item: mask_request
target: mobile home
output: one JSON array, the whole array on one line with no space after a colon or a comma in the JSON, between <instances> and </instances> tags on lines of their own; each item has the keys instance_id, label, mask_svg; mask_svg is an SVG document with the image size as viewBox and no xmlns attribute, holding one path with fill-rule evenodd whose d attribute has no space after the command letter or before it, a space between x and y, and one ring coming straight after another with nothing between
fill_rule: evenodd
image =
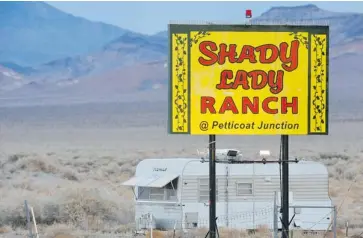
<instances>
[{"instance_id":1,"label":"mobile home","mask_svg":"<svg viewBox=\"0 0 363 238\"><path fill-rule=\"evenodd\" d=\"M152 217L152 224L157 229L172 229L176 226L185 229L197 227L209 227L209 171L208 160L195 158L167 158L163 159L144 159L137 166L135 176L123 183L123 185L132 187L135 195L135 221L138 229L150 228L150 217ZM247 229L254 229L261 225L267 225L272 228L274 220L274 202L277 196L277 204L281 204L280 197L280 165L276 163L240 164L216 163L216 212L218 227L223 227ZM311 161L299 161L299 163L290 163L289 190L290 188L289 201L291 206L325 206L321 208L290 208L289 214L292 219L291 229L316 230L325 230L329 227L332 218L331 209L325 207L333 206L328 193L328 171L323 164ZM277 225L281 230L281 224L279 220Z\"/></svg>"}]
</instances>

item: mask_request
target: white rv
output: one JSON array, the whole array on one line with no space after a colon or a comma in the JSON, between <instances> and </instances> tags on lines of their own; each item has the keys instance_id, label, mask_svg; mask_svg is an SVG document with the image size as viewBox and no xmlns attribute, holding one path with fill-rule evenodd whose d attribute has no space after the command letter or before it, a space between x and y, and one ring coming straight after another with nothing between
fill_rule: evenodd
<instances>
[{"instance_id":1,"label":"white rv","mask_svg":"<svg viewBox=\"0 0 363 238\"><path fill-rule=\"evenodd\" d=\"M167 158L165 159L144 159L137 166L135 176L122 184L133 187L135 195L135 218L138 230L150 228L150 216L155 229L172 229L180 226L184 229L209 226L209 160L194 158ZM281 204L280 197L280 165L276 163L240 164L216 163L216 212L218 227L224 227L246 229L254 229L261 225L268 225L272 230L274 219L274 201L277 196L277 204ZM333 206L328 193L328 171L323 164L310 161L300 161L296 163L289 163L289 186L290 192L289 201L291 206ZM292 219L289 229L316 230L327 230L332 221L332 213L330 208L300 208L290 208L289 214ZM227 151L218 150L219 156ZM278 228L281 229L281 224L278 220Z\"/></svg>"}]
</instances>

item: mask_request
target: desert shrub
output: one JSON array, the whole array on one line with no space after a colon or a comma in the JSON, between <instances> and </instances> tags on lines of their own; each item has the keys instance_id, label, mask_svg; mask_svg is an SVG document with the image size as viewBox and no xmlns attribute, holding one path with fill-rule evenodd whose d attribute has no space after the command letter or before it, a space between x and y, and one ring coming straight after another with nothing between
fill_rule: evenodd
<instances>
[{"instance_id":1,"label":"desert shrub","mask_svg":"<svg viewBox=\"0 0 363 238\"><path fill-rule=\"evenodd\" d=\"M67 171L63 172L63 178L68 179L66 180L77 181L79 180L75 173L71 171Z\"/></svg>"},{"instance_id":2,"label":"desert shrub","mask_svg":"<svg viewBox=\"0 0 363 238\"><path fill-rule=\"evenodd\" d=\"M134 226L135 228L134 224L130 223L128 224L123 224L119 226L118 226L114 229L114 233L119 233L123 234L132 233L134 230Z\"/></svg>"},{"instance_id":3,"label":"desert shrub","mask_svg":"<svg viewBox=\"0 0 363 238\"><path fill-rule=\"evenodd\" d=\"M117 210L115 204L101 200L96 194L89 191L83 191L81 192L77 192L69 195L66 199L67 202L63 205L63 219L69 220L74 224L78 226L85 220L87 216L96 216L110 220L117 220L117 215L113 211Z\"/></svg>"},{"instance_id":4,"label":"desert shrub","mask_svg":"<svg viewBox=\"0 0 363 238\"><path fill-rule=\"evenodd\" d=\"M353 181L359 173L359 171L354 163L354 162L337 161L334 165L328 167L329 175L330 178L333 178L337 180L348 180Z\"/></svg>"},{"instance_id":5,"label":"desert shrub","mask_svg":"<svg viewBox=\"0 0 363 238\"><path fill-rule=\"evenodd\" d=\"M58 172L59 171L57 167L54 165L50 163L45 159L41 158L31 158L27 157L20 160L17 160L16 166L16 170L26 170L34 172L41 172L45 173L54 174Z\"/></svg>"},{"instance_id":6,"label":"desert shrub","mask_svg":"<svg viewBox=\"0 0 363 238\"><path fill-rule=\"evenodd\" d=\"M20 156L17 154L12 154L14 155L9 155L8 160L9 163L13 163L19 160Z\"/></svg>"},{"instance_id":7,"label":"desert shrub","mask_svg":"<svg viewBox=\"0 0 363 238\"><path fill-rule=\"evenodd\" d=\"M34 203L34 213L37 224L42 225L42 224L49 225L62 221L60 214L60 208L57 204L49 202L42 204ZM0 210L0 225L6 225L10 226L14 229L19 228L23 229L26 228L26 216L23 204L19 204L14 207L7 207Z\"/></svg>"},{"instance_id":8,"label":"desert shrub","mask_svg":"<svg viewBox=\"0 0 363 238\"><path fill-rule=\"evenodd\" d=\"M335 178L340 179L338 178L342 178L344 175L344 170L345 170L343 166L339 166L335 167L335 172L334 174Z\"/></svg>"},{"instance_id":9,"label":"desert shrub","mask_svg":"<svg viewBox=\"0 0 363 238\"><path fill-rule=\"evenodd\" d=\"M12 228L8 226L1 226L0 229L0 234L10 233L8 232L12 231Z\"/></svg>"},{"instance_id":10,"label":"desert shrub","mask_svg":"<svg viewBox=\"0 0 363 238\"><path fill-rule=\"evenodd\" d=\"M107 226L113 226L130 223L134 220L133 215L133 207L127 205L123 206L107 199L101 197L98 190L91 191L79 191L72 193L65 198L65 202L62 206L62 217L61 221L71 221L75 226L80 227L84 229L103 229Z\"/></svg>"},{"instance_id":11,"label":"desert shrub","mask_svg":"<svg viewBox=\"0 0 363 238\"><path fill-rule=\"evenodd\" d=\"M21 228L25 228L26 226L26 218L23 211L18 207L15 209L7 208L0 210L0 225L1 227L5 226L9 226L13 228L14 229L19 227Z\"/></svg>"},{"instance_id":12,"label":"desert shrub","mask_svg":"<svg viewBox=\"0 0 363 238\"><path fill-rule=\"evenodd\" d=\"M219 231L220 237L228 237L233 238L248 237L248 235L247 231L238 229L220 229Z\"/></svg>"},{"instance_id":13,"label":"desert shrub","mask_svg":"<svg viewBox=\"0 0 363 238\"><path fill-rule=\"evenodd\" d=\"M126 204L103 197L102 191L97 189L93 190L78 189L73 191L65 191L53 194L49 197L38 197L33 201L29 201L29 205L33 206L36 219L38 225L49 225L62 223L63 224L69 223L71 226L81 230L100 231L109 231L116 232L115 230L119 229L122 224L129 224L134 222L134 214L131 202ZM0 226L9 226L13 228L26 229L26 216L24 210L24 206L21 198L13 204L8 203L0 206Z\"/></svg>"},{"instance_id":14,"label":"desert shrub","mask_svg":"<svg viewBox=\"0 0 363 238\"><path fill-rule=\"evenodd\" d=\"M363 235L358 235L360 234L351 236L351 238L363 238Z\"/></svg>"},{"instance_id":15,"label":"desert shrub","mask_svg":"<svg viewBox=\"0 0 363 238\"><path fill-rule=\"evenodd\" d=\"M355 179L357 174L357 172L353 170L347 170L349 171L345 171L344 175L346 179L351 181Z\"/></svg>"},{"instance_id":16,"label":"desert shrub","mask_svg":"<svg viewBox=\"0 0 363 238\"><path fill-rule=\"evenodd\" d=\"M333 153L320 153L319 158L322 160L330 160L337 159L346 161L350 159L350 157L349 156L345 154Z\"/></svg>"},{"instance_id":17,"label":"desert shrub","mask_svg":"<svg viewBox=\"0 0 363 238\"><path fill-rule=\"evenodd\" d=\"M53 224L53 225L46 227L44 233L45 237L50 238L74 238L76 237L72 235L75 231L76 230L72 227L68 225L64 224Z\"/></svg>"},{"instance_id":18,"label":"desert shrub","mask_svg":"<svg viewBox=\"0 0 363 238\"><path fill-rule=\"evenodd\" d=\"M125 163L121 165L120 168L121 173L133 174L132 173L134 172L134 168L131 163Z\"/></svg>"}]
</instances>

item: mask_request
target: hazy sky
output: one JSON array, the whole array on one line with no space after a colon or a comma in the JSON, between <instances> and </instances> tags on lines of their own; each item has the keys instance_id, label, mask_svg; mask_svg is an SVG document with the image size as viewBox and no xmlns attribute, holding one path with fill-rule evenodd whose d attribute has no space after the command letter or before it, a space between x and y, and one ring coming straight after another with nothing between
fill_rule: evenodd
<instances>
[{"instance_id":1,"label":"hazy sky","mask_svg":"<svg viewBox=\"0 0 363 238\"><path fill-rule=\"evenodd\" d=\"M100 21L112 24L135 31L148 34L152 34L167 29L167 25L170 20L195 20L218 21L229 23L237 23L244 20L245 9L251 9L255 17L266 11L273 6L291 6L304 5L310 3L314 4L323 9L332 11L345 12L359 12L363 13L363 2L296 2L223 2L144 2L131 1L127 2L112 2L100 1L98 2L47 2L50 4L62 10L74 15L84 17L90 20Z\"/></svg>"}]
</instances>

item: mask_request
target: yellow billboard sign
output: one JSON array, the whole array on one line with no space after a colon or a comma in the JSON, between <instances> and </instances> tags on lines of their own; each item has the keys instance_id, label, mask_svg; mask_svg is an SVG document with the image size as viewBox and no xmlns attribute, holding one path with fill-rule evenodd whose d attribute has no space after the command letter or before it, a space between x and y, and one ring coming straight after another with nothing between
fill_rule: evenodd
<instances>
[{"instance_id":1,"label":"yellow billboard sign","mask_svg":"<svg viewBox=\"0 0 363 238\"><path fill-rule=\"evenodd\" d=\"M189 25L171 24L169 28L169 42L170 46L169 65L169 132L173 133L201 135L211 134L222 135L269 135L282 134L291 135L328 134L328 74L329 30L328 26L221 25Z\"/></svg>"}]
</instances>

